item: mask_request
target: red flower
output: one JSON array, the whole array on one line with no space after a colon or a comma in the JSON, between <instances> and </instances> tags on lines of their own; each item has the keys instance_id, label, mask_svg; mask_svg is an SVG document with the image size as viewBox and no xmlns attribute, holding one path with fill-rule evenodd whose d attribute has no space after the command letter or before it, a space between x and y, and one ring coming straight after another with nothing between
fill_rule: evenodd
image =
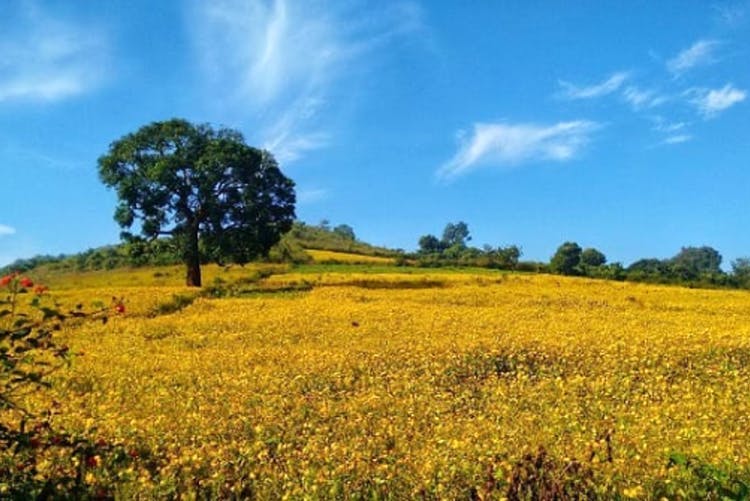
<instances>
[{"instance_id":1,"label":"red flower","mask_svg":"<svg viewBox=\"0 0 750 501\"><path fill-rule=\"evenodd\" d=\"M125 310L125 306L122 302L118 302L114 307L116 313L120 314L124 314L126 309Z\"/></svg>"},{"instance_id":2,"label":"red flower","mask_svg":"<svg viewBox=\"0 0 750 501\"><path fill-rule=\"evenodd\" d=\"M41 295L45 293L48 289L49 288L43 285L37 285L34 290L34 293L37 295Z\"/></svg>"},{"instance_id":3,"label":"red flower","mask_svg":"<svg viewBox=\"0 0 750 501\"><path fill-rule=\"evenodd\" d=\"M34 286L34 282L29 278L28 277L24 277L20 279L20 285L25 288L30 288Z\"/></svg>"},{"instance_id":4,"label":"red flower","mask_svg":"<svg viewBox=\"0 0 750 501\"><path fill-rule=\"evenodd\" d=\"M13 276L11 275L7 275L0 278L0 286L3 287L7 286L11 281L13 278Z\"/></svg>"}]
</instances>

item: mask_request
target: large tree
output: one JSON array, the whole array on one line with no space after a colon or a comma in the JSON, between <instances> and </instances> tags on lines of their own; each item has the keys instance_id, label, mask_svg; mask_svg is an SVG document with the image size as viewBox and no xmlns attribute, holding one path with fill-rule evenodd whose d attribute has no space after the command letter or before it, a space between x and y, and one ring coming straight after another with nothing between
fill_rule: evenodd
<instances>
[{"instance_id":1,"label":"large tree","mask_svg":"<svg viewBox=\"0 0 750 501\"><path fill-rule=\"evenodd\" d=\"M147 240L169 235L178 246L187 270L187 286L201 286L201 259L243 263L265 254L293 224L295 198L294 183L282 174L273 156L268 152L248 146L239 132L229 129L214 129L207 125L195 125L181 119L152 123L112 143L107 154L99 159L99 173L103 182L116 190L119 200L114 219L126 230L138 219L140 232ZM124 238L135 238L129 232L124 231Z\"/></svg>"}]
</instances>

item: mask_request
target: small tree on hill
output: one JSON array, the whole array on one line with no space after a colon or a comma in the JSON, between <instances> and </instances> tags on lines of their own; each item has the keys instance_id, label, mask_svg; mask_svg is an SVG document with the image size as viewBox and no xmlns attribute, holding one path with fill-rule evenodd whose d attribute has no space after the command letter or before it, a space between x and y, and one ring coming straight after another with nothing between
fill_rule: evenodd
<instances>
[{"instance_id":1,"label":"small tree on hill","mask_svg":"<svg viewBox=\"0 0 750 501\"><path fill-rule=\"evenodd\" d=\"M557 250L550 262L550 269L555 273L566 275L575 275L579 273L579 267L581 260L582 249L576 242L564 242Z\"/></svg>"},{"instance_id":2,"label":"small tree on hill","mask_svg":"<svg viewBox=\"0 0 750 501\"><path fill-rule=\"evenodd\" d=\"M471 240L468 225L464 222L459 222L457 223L448 223L444 229L442 239L442 244L444 248L456 247L461 248L466 247L466 243Z\"/></svg>"},{"instance_id":3,"label":"small tree on hill","mask_svg":"<svg viewBox=\"0 0 750 501\"><path fill-rule=\"evenodd\" d=\"M114 219L124 228L129 228L139 219L141 234L150 240L168 234L177 245L187 269L187 286L201 286L201 258L242 263L266 253L293 224L295 198L294 183L284 176L271 153L246 145L240 132L228 129L213 130L209 125L194 125L182 119L152 123L112 143L107 154L99 159L99 173L103 182L116 190L119 200ZM134 238L132 234L123 231L124 238Z\"/></svg>"}]
</instances>

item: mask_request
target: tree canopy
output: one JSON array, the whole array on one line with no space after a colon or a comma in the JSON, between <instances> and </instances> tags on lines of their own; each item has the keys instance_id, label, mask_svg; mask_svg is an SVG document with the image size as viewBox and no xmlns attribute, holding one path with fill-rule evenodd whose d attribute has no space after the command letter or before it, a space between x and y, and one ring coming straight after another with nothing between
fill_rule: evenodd
<instances>
[{"instance_id":1,"label":"tree canopy","mask_svg":"<svg viewBox=\"0 0 750 501\"><path fill-rule=\"evenodd\" d=\"M467 241L471 240L468 226L465 222L461 221L457 223L448 223L444 229L442 239L442 243L445 248L449 248L455 246L462 248L466 246Z\"/></svg>"},{"instance_id":2,"label":"tree canopy","mask_svg":"<svg viewBox=\"0 0 750 501\"><path fill-rule=\"evenodd\" d=\"M683 278L688 280L697 278L702 275L719 274L722 272L720 267L722 260L722 256L717 250L707 246L700 247L683 247L678 254L673 257L669 263L676 274Z\"/></svg>"},{"instance_id":3,"label":"tree canopy","mask_svg":"<svg viewBox=\"0 0 750 501\"><path fill-rule=\"evenodd\" d=\"M606 262L606 256L602 252L597 249L593 248L585 248L581 253L580 260L581 258L581 264L586 266L593 267L603 266Z\"/></svg>"},{"instance_id":4,"label":"tree canopy","mask_svg":"<svg viewBox=\"0 0 750 501\"><path fill-rule=\"evenodd\" d=\"M574 275L579 273L579 266L581 259L582 249L576 242L564 242L557 250L550 262L550 268L553 272L565 275Z\"/></svg>"},{"instance_id":5,"label":"tree canopy","mask_svg":"<svg viewBox=\"0 0 750 501\"><path fill-rule=\"evenodd\" d=\"M163 235L170 235L178 246L187 270L187 285L201 286L200 259L243 263L265 254L291 226L295 216L294 183L283 175L271 153L248 146L239 132L231 129L214 129L208 125L194 125L183 119L173 119L168 121L151 123L111 144L108 153L99 159L99 174L105 185L114 188L120 200L114 218L123 228L130 229L137 219L142 237L151 240ZM139 239L125 230L123 238Z\"/></svg>"}]
</instances>

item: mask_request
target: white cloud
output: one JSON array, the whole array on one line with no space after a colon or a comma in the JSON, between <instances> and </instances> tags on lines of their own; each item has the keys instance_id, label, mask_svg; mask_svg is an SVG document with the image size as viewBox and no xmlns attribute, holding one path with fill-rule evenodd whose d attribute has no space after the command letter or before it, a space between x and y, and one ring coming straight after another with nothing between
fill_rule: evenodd
<instances>
[{"instance_id":1,"label":"white cloud","mask_svg":"<svg viewBox=\"0 0 750 501\"><path fill-rule=\"evenodd\" d=\"M664 139L662 143L669 144L678 144L687 142L692 140L693 136L689 134L680 134L676 135L672 135Z\"/></svg>"},{"instance_id":2,"label":"white cloud","mask_svg":"<svg viewBox=\"0 0 750 501\"><path fill-rule=\"evenodd\" d=\"M300 158L305 152L324 147L330 143L330 134L326 126L326 113L338 102L331 98L333 89L368 64L372 53L398 37L408 34L421 27L421 11L416 4L402 2L371 12L347 12L344 5L323 7L316 2L292 2L285 0L219 0L208 2L195 0L189 21L189 27L211 95L221 92L230 113L242 114L240 120L249 120L256 128L257 138L278 157L289 162Z\"/></svg>"},{"instance_id":3,"label":"white cloud","mask_svg":"<svg viewBox=\"0 0 750 501\"><path fill-rule=\"evenodd\" d=\"M628 86L623 92L623 97L631 106L636 111L648 108L653 108L665 103L667 100L666 96L661 95L652 90L643 90L635 86Z\"/></svg>"},{"instance_id":4,"label":"white cloud","mask_svg":"<svg viewBox=\"0 0 750 501\"><path fill-rule=\"evenodd\" d=\"M91 26L80 26L44 16L32 3L25 3L21 11L6 18L5 22L0 21L0 29L4 32L0 47L0 103L17 100L52 102L82 94L100 85L104 78L104 69L106 62L107 44L104 36Z\"/></svg>"},{"instance_id":5,"label":"white cloud","mask_svg":"<svg viewBox=\"0 0 750 501\"><path fill-rule=\"evenodd\" d=\"M316 115L322 103L312 98L307 98L289 106L276 121L267 126L263 134L263 148L272 152L280 163L292 162L300 158L307 152L322 148L328 145L329 135L324 132L302 132L306 120Z\"/></svg>"},{"instance_id":6,"label":"white cloud","mask_svg":"<svg viewBox=\"0 0 750 501\"><path fill-rule=\"evenodd\" d=\"M657 115L650 118L653 123L652 130L662 137L659 144L666 144L670 145L684 143L693 139L693 135L689 132L690 122L683 122L685 121L676 122L670 121L662 116Z\"/></svg>"},{"instance_id":7,"label":"white cloud","mask_svg":"<svg viewBox=\"0 0 750 501\"><path fill-rule=\"evenodd\" d=\"M745 100L747 96L746 91L736 88L732 84L728 84L720 89L690 89L687 93L693 96L691 101L705 118L711 118L734 105Z\"/></svg>"},{"instance_id":8,"label":"white cloud","mask_svg":"<svg viewBox=\"0 0 750 501\"><path fill-rule=\"evenodd\" d=\"M688 122L671 122L661 116L656 116L652 118L654 125L653 129L658 132L665 133L675 133L679 131L683 130L690 125Z\"/></svg>"},{"instance_id":9,"label":"white cloud","mask_svg":"<svg viewBox=\"0 0 750 501\"><path fill-rule=\"evenodd\" d=\"M448 180L455 178L483 165L510 166L532 161L565 161L575 157L590 140L590 135L601 126L591 121L580 120L568 122L562 122L552 125L489 123L475 123L473 132L468 138L464 138L461 146L453 158L438 170L437 175L439 179Z\"/></svg>"},{"instance_id":10,"label":"white cloud","mask_svg":"<svg viewBox=\"0 0 750 501\"><path fill-rule=\"evenodd\" d=\"M289 6L285 0L266 2L258 0L219 0L212 2L196 2L196 10L191 26L195 30L196 44L206 73L216 85L223 85L233 101L260 108L302 93L315 94L330 76L343 55L333 20L314 10L304 11L304 7Z\"/></svg>"},{"instance_id":11,"label":"white cloud","mask_svg":"<svg viewBox=\"0 0 750 501\"><path fill-rule=\"evenodd\" d=\"M607 79L600 83L588 86L577 86L568 82L560 80L559 85L563 88L562 96L569 99L587 99L601 97L612 93L618 90L629 77L629 73L625 72L618 72L613 74Z\"/></svg>"},{"instance_id":12,"label":"white cloud","mask_svg":"<svg viewBox=\"0 0 750 501\"><path fill-rule=\"evenodd\" d=\"M1 224L0 225L0 237L15 234L16 232L15 228L12 227L7 225Z\"/></svg>"},{"instance_id":13,"label":"white cloud","mask_svg":"<svg viewBox=\"0 0 750 501\"><path fill-rule=\"evenodd\" d=\"M324 189L306 189L298 191L297 196L297 200L298 204L302 205L306 205L318 202L323 200L328 197L328 191Z\"/></svg>"},{"instance_id":14,"label":"white cloud","mask_svg":"<svg viewBox=\"0 0 750 501\"><path fill-rule=\"evenodd\" d=\"M678 76L695 67L711 64L715 61L714 53L716 48L721 44L717 41L713 40L699 40L690 47L682 51L666 63L668 71L677 76Z\"/></svg>"}]
</instances>

